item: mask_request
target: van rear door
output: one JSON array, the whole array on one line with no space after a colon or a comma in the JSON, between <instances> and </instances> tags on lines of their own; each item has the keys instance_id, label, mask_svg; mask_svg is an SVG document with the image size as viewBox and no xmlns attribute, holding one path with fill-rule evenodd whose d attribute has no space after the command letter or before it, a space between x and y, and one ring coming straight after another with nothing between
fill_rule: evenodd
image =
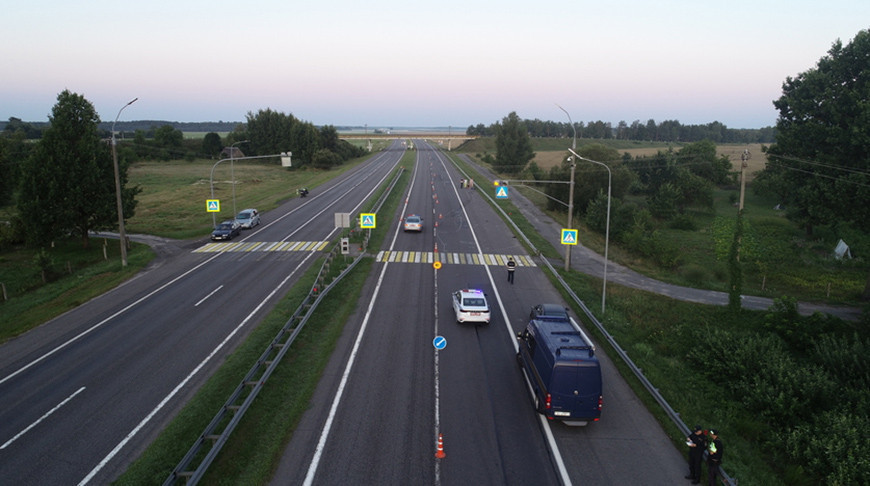
<instances>
[{"instance_id":1,"label":"van rear door","mask_svg":"<svg viewBox=\"0 0 870 486\"><path fill-rule=\"evenodd\" d=\"M551 378L549 389L553 418L569 422L584 422L600 418L601 375L598 361L564 361L556 362Z\"/></svg>"}]
</instances>

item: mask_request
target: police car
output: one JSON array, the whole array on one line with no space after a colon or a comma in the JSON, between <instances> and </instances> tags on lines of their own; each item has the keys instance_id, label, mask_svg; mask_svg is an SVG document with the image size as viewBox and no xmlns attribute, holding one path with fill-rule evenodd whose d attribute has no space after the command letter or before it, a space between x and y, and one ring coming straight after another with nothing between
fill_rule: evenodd
<instances>
[{"instance_id":1,"label":"police car","mask_svg":"<svg viewBox=\"0 0 870 486\"><path fill-rule=\"evenodd\" d=\"M481 290L473 289L464 289L453 292L452 296L452 303L457 323L472 322L479 322L487 324L490 322L490 309L486 299L486 295Z\"/></svg>"}]
</instances>

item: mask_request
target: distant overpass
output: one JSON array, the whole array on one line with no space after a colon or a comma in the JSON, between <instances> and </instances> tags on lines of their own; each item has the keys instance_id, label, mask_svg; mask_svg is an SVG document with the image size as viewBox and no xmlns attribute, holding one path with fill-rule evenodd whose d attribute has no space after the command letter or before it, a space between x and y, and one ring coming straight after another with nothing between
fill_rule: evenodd
<instances>
[{"instance_id":1,"label":"distant overpass","mask_svg":"<svg viewBox=\"0 0 870 486\"><path fill-rule=\"evenodd\" d=\"M372 133L368 134L360 133L339 133L339 139L345 140L374 139L413 139L440 140L470 140L479 138L478 136L474 136L463 134L456 134L425 132L394 132L392 133Z\"/></svg>"}]
</instances>

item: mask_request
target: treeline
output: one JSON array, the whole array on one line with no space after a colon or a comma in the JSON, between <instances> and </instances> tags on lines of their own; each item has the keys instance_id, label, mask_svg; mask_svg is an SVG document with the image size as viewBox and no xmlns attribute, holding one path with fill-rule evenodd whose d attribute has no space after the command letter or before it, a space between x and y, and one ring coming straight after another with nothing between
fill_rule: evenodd
<instances>
[{"instance_id":1,"label":"treeline","mask_svg":"<svg viewBox=\"0 0 870 486\"><path fill-rule=\"evenodd\" d=\"M161 127L168 126L183 132L206 132L227 133L235 130L243 122L184 122L157 120L137 120L135 121L118 121L115 125L115 131L133 133L138 130L142 130L147 134L152 133ZM49 122L24 122L19 118L11 117L8 122L0 121L0 131L11 132L23 130L26 139L38 139L42 137L42 132L51 126ZM98 125L98 129L107 132L111 131L113 122L101 121Z\"/></svg>"},{"instance_id":2,"label":"treeline","mask_svg":"<svg viewBox=\"0 0 870 486\"><path fill-rule=\"evenodd\" d=\"M701 125L684 125L676 120L667 120L657 123L652 118L645 123L636 120L629 124L621 120L615 127L609 122L598 121L582 122L567 123L535 119L522 121L531 137L565 137L570 138L575 135L580 138L673 142L689 143L707 140L717 143L774 143L776 133L774 127L766 127L758 129L732 129L717 121ZM498 123L494 123L488 126L481 124L467 127L466 134L472 136L496 136Z\"/></svg>"}]
</instances>

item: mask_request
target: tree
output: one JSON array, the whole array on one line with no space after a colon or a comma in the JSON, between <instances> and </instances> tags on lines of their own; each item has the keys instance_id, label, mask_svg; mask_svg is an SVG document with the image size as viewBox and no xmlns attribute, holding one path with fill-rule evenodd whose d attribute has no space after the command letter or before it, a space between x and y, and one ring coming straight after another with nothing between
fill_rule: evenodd
<instances>
[{"instance_id":1,"label":"tree","mask_svg":"<svg viewBox=\"0 0 870 486\"><path fill-rule=\"evenodd\" d=\"M220 135L214 132L209 132L203 138L201 151L206 155L213 158L219 155L223 147L222 141Z\"/></svg>"},{"instance_id":2,"label":"tree","mask_svg":"<svg viewBox=\"0 0 870 486\"><path fill-rule=\"evenodd\" d=\"M812 235L814 226L836 221L864 224L870 219L870 180L866 174L870 164L870 86L870 30L862 30L846 47L838 40L814 68L800 74L795 78L788 77L783 84L783 95L773 103L780 113L777 122L777 142L768 151L769 161L763 175L788 209L789 218L803 225L808 235Z\"/></svg>"},{"instance_id":3,"label":"tree","mask_svg":"<svg viewBox=\"0 0 870 486\"><path fill-rule=\"evenodd\" d=\"M511 112L507 117L503 118L501 125L497 126L496 141L496 156L494 165L497 170L510 174L520 173L534 157L530 139L524 123L515 112Z\"/></svg>"},{"instance_id":4,"label":"tree","mask_svg":"<svg viewBox=\"0 0 870 486\"><path fill-rule=\"evenodd\" d=\"M97 126L100 120L92 104L82 96L66 90L59 94L49 120L50 126L44 133L41 141L26 162L17 204L19 213L29 215L25 235L30 244L45 245L55 238L71 233L79 234L84 248L88 246L90 230L116 228L118 222L114 178L114 169L110 146L100 138ZM126 188L127 176L125 163L119 160L123 210L125 217L133 217L139 187Z\"/></svg>"}]
</instances>

